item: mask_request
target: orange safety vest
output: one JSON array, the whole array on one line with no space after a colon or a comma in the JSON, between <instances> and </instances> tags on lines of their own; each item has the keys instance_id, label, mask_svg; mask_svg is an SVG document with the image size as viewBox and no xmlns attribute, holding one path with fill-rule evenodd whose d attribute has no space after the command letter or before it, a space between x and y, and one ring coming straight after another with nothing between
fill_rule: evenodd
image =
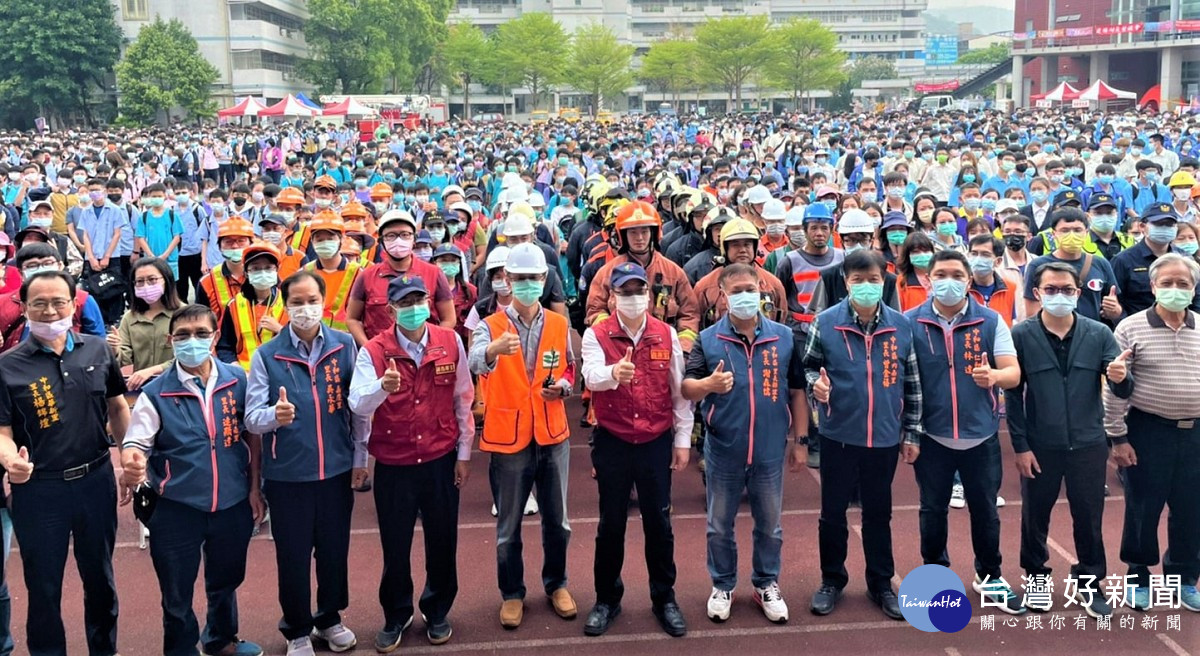
<instances>
[{"instance_id":1,"label":"orange safety vest","mask_svg":"<svg viewBox=\"0 0 1200 656\"><path fill-rule=\"evenodd\" d=\"M249 371L251 359L257 348L274 336L274 332L267 330L258 330L257 325L261 317L255 317L256 313L250 302L245 296L238 294L234 299L234 312L235 330L239 336L238 347L238 361L245 370ZM284 305L282 294L276 293L272 302L265 308L264 313L285 324L287 319L283 319Z\"/></svg>"},{"instance_id":2,"label":"orange safety vest","mask_svg":"<svg viewBox=\"0 0 1200 656\"><path fill-rule=\"evenodd\" d=\"M558 380L567 370L568 320L559 314L543 310L543 326L532 381L526 371L524 352L498 356L494 370L486 376L488 382L484 387L486 410L480 446L482 451L504 454L519 453L535 439L539 445L547 446L560 443L569 437L569 426L563 400L544 401L540 394L544 381L551 372ZM517 332L503 308L485 319L493 338L506 332ZM553 361L553 367L546 366Z\"/></svg>"},{"instance_id":3,"label":"orange safety vest","mask_svg":"<svg viewBox=\"0 0 1200 656\"><path fill-rule=\"evenodd\" d=\"M294 233L291 245L292 249L302 252L307 251L311 235L308 222L301 222Z\"/></svg>"},{"instance_id":4,"label":"orange safety vest","mask_svg":"<svg viewBox=\"0 0 1200 656\"><path fill-rule=\"evenodd\" d=\"M347 330L346 322L345 304L361 264L357 261L346 257L346 268L340 273L343 273L340 284L336 292L332 297L327 296L325 311L323 323L332 328L343 331ZM304 268L308 271L315 273L328 281L323 270L318 269L319 261L315 260L306 264Z\"/></svg>"},{"instance_id":5,"label":"orange safety vest","mask_svg":"<svg viewBox=\"0 0 1200 656\"><path fill-rule=\"evenodd\" d=\"M233 298L236 291L231 289L230 285L223 272L224 265L222 264L213 268L210 273L213 292L215 292L215 299L210 294L210 306L213 300L215 300L219 303L219 309L214 308L214 312L217 316L219 322L224 310Z\"/></svg>"}]
</instances>

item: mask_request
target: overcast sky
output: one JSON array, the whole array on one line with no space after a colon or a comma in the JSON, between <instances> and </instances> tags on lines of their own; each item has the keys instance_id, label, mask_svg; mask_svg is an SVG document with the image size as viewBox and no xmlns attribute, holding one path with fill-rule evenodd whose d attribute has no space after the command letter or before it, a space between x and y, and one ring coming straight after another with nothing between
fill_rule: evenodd
<instances>
[{"instance_id":1,"label":"overcast sky","mask_svg":"<svg viewBox=\"0 0 1200 656\"><path fill-rule=\"evenodd\" d=\"M992 6L1004 8L1011 10L1014 8L1015 0L928 0L929 9L955 8L967 6Z\"/></svg>"}]
</instances>

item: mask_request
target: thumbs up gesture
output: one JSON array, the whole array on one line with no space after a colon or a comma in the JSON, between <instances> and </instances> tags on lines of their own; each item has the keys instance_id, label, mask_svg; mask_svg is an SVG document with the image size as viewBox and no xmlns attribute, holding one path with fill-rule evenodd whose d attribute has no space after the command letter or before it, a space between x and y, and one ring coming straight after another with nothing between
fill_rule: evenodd
<instances>
[{"instance_id":1,"label":"thumbs up gesture","mask_svg":"<svg viewBox=\"0 0 1200 656\"><path fill-rule=\"evenodd\" d=\"M1103 297L1101 304L1101 315L1106 318L1111 319L1115 319L1120 316L1122 309L1117 296L1116 286L1110 288L1110 293Z\"/></svg>"},{"instance_id":2,"label":"thumbs up gesture","mask_svg":"<svg viewBox=\"0 0 1200 656\"><path fill-rule=\"evenodd\" d=\"M985 351L974 366L972 371L972 375L976 384L980 387L986 389L995 385L994 378L994 372L990 365L988 355Z\"/></svg>"},{"instance_id":3,"label":"thumbs up gesture","mask_svg":"<svg viewBox=\"0 0 1200 656\"><path fill-rule=\"evenodd\" d=\"M381 385L384 390L390 394L399 390L401 382L401 377L398 368L394 359L389 359L387 367L381 380Z\"/></svg>"},{"instance_id":4,"label":"thumbs up gesture","mask_svg":"<svg viewBox=\"0 0 1200 656\"><path fill-rule=\"evenodd\" d=\"M627 384L633 381L635 373L635 366L632 362L633 347L630 347L622 359L612 366L612 376L619 384Z\"/></svg>"},{"instance_id":5,"label":"thumbs up gesture","mask_svg":"<svg viewBox=\"0 0 1200 656\"><path fill-rule=\"evenodd\" d=\"M708 383L709 393L727 394L732 388L734 381L732 372L728 372L724 371L724 361L719 361L712 373L705 379Z\"/></svg>"},{"instance_id":6,"label":"thumbs up gesture","mask_svg":"<svg viewBox=\"0 0 1200 656\"><path fill-rule=\"evenodd\" d=\"M820 370L820 374L818 379L812 388L812 395L817 402L824 403L828 403L830 398L831 388L831 382L825 369L823 366Z\"/></svg>"},{"instance_id":7,"label":"thumbs up gesture","mask_svg":"<svg viewBox=\"0 0 1200 656\"><path fill-rule=\"evenodd\" d=\"M1106 369L1106 377L1110 382L1118 384L1123 382L1127 376L1127 360L1133 353L1133 349L1125 349L1119 356L1110 363Z\"/></svg>"},{"instance_id":8,"label":"thumbs up gesture","mask_svg":"<svg viewBox=\"0 0 1200 656\"><path fill-rule=\"evenodd\" d=\"M489 344L487 348L488 352L492 359L501 355L513 355L519 352L521 346L519 337L515 333L509 332L505 332L494 339Z\"/></svg>"},{"instance_id":9,"label":"thumbs up gesture","mask_svg":"<svg viewBox=\"0 0 1200 656\"><path fill-rule=\"evenodd\" d=\"M275 406L275 417L277 422L282 426L290 425L295 420L295 406L287 401L287 393L285 387L279 387L279 398Z\"/></svg>"},{"instance_id":10,"label":"thumbs up gesture","mask_svg":"<svg viewBox=\"0 0 1200 656\"><path fill-rule=\"evenodd\" d=\"M25 483L30 479L34 469L34 464L30 461L28 451L26 447L20 447L16 458L7 463L6 467L9 477L10 483L15 485Z\"/></svg>"},{"instance_id":11,"label":"thumbs up gesture","mask_svg":"<svg viewBox=\"0 0 1200 656\"><path fill-rule=\"evenodd\" d=\"M146 470L146 458L145 453L135 448L130 448L122 451L122 481L125 486L132 489L145 480Z\"/></svg>"}]
</instances>

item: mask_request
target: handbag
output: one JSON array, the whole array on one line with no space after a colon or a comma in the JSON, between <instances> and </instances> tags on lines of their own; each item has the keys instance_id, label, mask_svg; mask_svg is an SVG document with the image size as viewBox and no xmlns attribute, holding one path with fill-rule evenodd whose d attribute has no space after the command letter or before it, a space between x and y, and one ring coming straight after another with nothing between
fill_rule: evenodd
<instances>
[{"instance_id":1,"label":"handbag","mask_svg":"<svg viewBox=\"0 0 1200 656\"><path fill-rule=\"evenodd\" d=\"M132 503L134 516L145 526L148 526L157 504L159 497L158 493L154 489L148 482L142 482L133 490L132 497Z\"/></svg>"}]
</instances>

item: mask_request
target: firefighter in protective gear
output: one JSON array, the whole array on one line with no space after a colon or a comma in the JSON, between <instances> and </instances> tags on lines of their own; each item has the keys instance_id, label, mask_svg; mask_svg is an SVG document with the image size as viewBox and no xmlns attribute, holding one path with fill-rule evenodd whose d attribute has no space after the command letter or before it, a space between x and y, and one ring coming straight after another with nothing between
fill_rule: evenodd
<instances>
[{"instance_id":1,"label":"firefighter in protective gear","mask_svg":"<svg viewBox=\"0 0 1200 656\"><path fill-rule=\"evenodd\" d=\"M711 209L707 212L702 225L703 243L703 249L684 264L684 269L688 279L693 285L715 268L724 264L724 259L720 247L720 233L723 226L738 216L732 210L724 206L719 206Z\"/></svg>"},{"instance_id":2,"label":"firefighter in protective gear","mask_svg":"<svg viewBox=\"0 0 1200 656\"><path fill-rule=\"evenodd\" d=\"M357 258L347 257L341 253L345 230L345 224L342 218L330 210L319 212L310 222L309 227L312 237L312 245L317 257L304 265L305 269L313 272L322 278L325 284L325 304L322 323L338 330L346 331L345 311L350 292L362 264Z\"/></svg>"},{"instance_id":3,"label":"firefighter in protective gear","mask_svg":"<svg viewBox=\"0 0 1200 656\"><path fill-rule=\"evenodd\" d=\"M708 193L692 189L679 209L680 228L673 233L673 239L665 238L662 249L669 259L682 267L693 257L704 249L705 236L703 230L704 222L709 212L717 206L717 199Z\"/></svg>"},{"instance_id":4,"label":"firefighter in protective gear","mask_svg":"<svg viewBox=\"0 0 1200 656\"><path fill-rule=\"evenodd\" d=\"M611 315L615 307L610 281L612 268L632 260L645 268L651 287L651 315L675 327L685 352L689 350L699 330L699 315L693 290L682 268L656 250L661 229L661 221L657 211L650 204L640 201L633 201L619 210L615 219L615 236L619 254L602 267L593 280L588 297L586 322L590 325Z\"/></svg>"},{"instance_id":5,"label":"firefighter in protective gear","mask_svg":"<svg viewBox=\"0 0 1200 656\"><path fill-rule=\"evenodd\" d=\"M775 276L758 265L755 258L761 237L756 227L749 220L738 218L726 223L721 230L721 248L726 265L734 263L746 264L758 268L758 281L761 298L760 309L765 316L774 321L781 321L786 307L786 293L782 284ZM701 279L694 288L701 317L701 325L704 329L720 320L728 311L727 299L721 292L718 284L721 268L717 268Z\"/></svg>"}]
</instances>

